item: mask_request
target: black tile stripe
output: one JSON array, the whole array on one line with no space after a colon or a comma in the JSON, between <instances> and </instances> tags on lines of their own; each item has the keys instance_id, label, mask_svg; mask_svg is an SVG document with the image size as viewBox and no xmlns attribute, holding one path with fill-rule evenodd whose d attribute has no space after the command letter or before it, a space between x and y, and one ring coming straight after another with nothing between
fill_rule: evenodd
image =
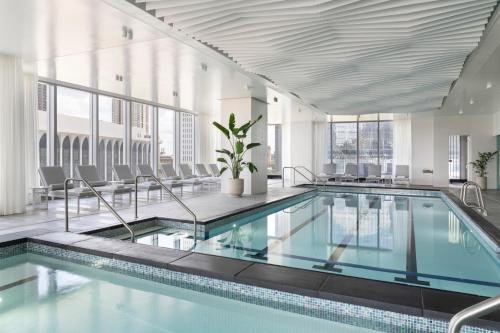
<instances>
[{"instance_id":1,"label":"black tile stripe","mask_svg":"<svg viewBox=\"0 0 500 333\"><path fill-rule=\"evenodd\" d=\"M0 286L0 292L4 291L11 288L24 284L37 279L39 277L36 275L34 276L32 276L25 278L19 280L2 286Z\"/></svg>"}]
</instances>

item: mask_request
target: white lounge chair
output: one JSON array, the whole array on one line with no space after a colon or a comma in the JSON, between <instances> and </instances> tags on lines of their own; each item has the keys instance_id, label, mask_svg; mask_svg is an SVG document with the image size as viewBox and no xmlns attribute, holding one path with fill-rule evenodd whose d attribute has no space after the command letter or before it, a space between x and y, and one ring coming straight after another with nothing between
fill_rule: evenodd
<instances>
[{"instance_id":1,"label":"white lounge chair","mask_svg":"<svg viewBox=\"0 0 500 333\"><path fill-rule=\"evenodd\" d=\"M368 164L366 182L375 182L379 183L381 180L381 166L379 165L372 164Z\"/></svg>"},{"instance_id":2,"label":"white lounge chair","mask_svg":"<svg viewBox=\"0 0 500 333\"><path fill-rule=\"evenodd\" d=\"M191 167L188 164L183 163L179 164L180 172L183 179L184 180L194 179L198 179L202 186L206 186L209 188L212 186L220 184L220 180L221 179L208 176L209 177L201 177L193 174Z\"/></svg>"},{"instance_id":3,"label":"white lounge chair","mask_svg":"<svg viewBox=\"0 0 500 333\"><path fill-rule=\"evenodd\" d=\"M52 198L65 198L64 189L64 184L67 177L66 176L62 167L56 166L47 166L45 167L40 167L39 172L41 179L43 183L48 189L48 196ZM75 198L77 199L77 213L80 214L80 198L95 197L95 194L91 190L86 187L75 188L73 183L68 183L68 197ZM100 207L100 200L98 197L98 210Z\"/></svg>"},{"instance_id":4,"label":"white lounge chair","mask_svg":"<svg viewBox=\"0 0 500 333\"><path fill-rule=\"evenodd\" d=\"M123 184L130 185L135 185L135 178L132 174L129 165L113 165L113 171L117 179L123 182ZM162 189L161 185L160 185L155 182L146 181L138 184L138 191L147 191L147 200L149 203L150 191L160 190L160 201L162 198Z\"/></svg>"},{"instance_id":5,"label":"white lounge chair","mask_svg":"<svg viewBox=\"0 0 500 333\"><path fill-rule=\"evenodd\" d=\"M118 195L129 194L129 203L131 203L131 197L132 189L130 186L120 185L112 185L108 182L104 181L99 177L97 167L94 165L79 165L75 167L79 177L85 180L95 189L102 193L112 194L112 201L113 207L115 204L115 197L118 193Z\"/></svg>"},{"instance_id":6,"label":"white lounge chair","mask_svg":"<svg viewBox=\"0 0 500 333\"><path fill-rule=\"evenodd\" d=\"M164 179L168 180L172 180L181 181L181 183L186 184L192 185L192 190L194 193L195 186L198 185L202 185L202 184L197 178L183 179L182 177L178 176L172 164L161 164L160 167L161 167L160 171L162 172Z\"/></svg>"},{"instance_id":7,"label":"white lounge chair","mask_svg":"<svg viewBox=\"0 0 500 333\"><path fill-rule=\"evenodd\" d=\"M212 184L213 185L214 185L216 189L220 187L221 183L221 178L217 176L212 176L207 170L204 164L195 164L196 172L199 177L201 177L201 181L210 188Z\"/></svg>"},{"instance_id":8,"label":"white lounge chair","mask_svg":"<svg viewBox=\"0 0 500 333\"><path fill-rule=\"evenodd\" d=\"M336 167L335 163L329 163L327 164L323 164L322 172L318 175L316 177L316 181L321 182L326 182L331 178L335 178L336 176Z\"/></svg>"},{"instance_id":9,"label":"white lounge chair","mask_svg":"<svg viewBox=\"0 0 500 333\"><path fill-rule=\"evenodd\" d=\"M183 184L182 182L178 180L165 179L161 182L171 190L173 190L173 188L180 188L181 196L183 193ZM143 176L150 175L154 175L154 173L150 165L148 164L142 164L137 166L137 170L139 175L145 175Z\"/></svg>"},{"instance_id":10,"label":"white lounge chair","mask_svg":"<svg viewBox=\"0 0 500 333\"><path fill-rule=\"evenodd\" d=\"M210 172L211 170L211 175L214 177L220 177L221 175L220 170L217 165L218 164L209 164Z\"/></svg>"},{"instance_id":11,"label":"white lounge chair","mask_svg":"<svg viewBox=\"0 0 500 333\"><path fill-rule=\"evenodd\" d=\"M349 181L353 182L358 180L358 166L355 164L351 163L347 163L345 169L344 175L341 177L342 181Z\"/></svg>"},{"instance_id":12,"label":"white lounge chair","mask_svg":"<svg viewBox=\"0 0 500 333\"><path fill-rule=\"evenodd\" d=\"M394 184L403 183L407 185L411 184L410 183L409 174L409 166L407 165L396 165L395 174L393 181Z\"/></svg>"}]
</instances>

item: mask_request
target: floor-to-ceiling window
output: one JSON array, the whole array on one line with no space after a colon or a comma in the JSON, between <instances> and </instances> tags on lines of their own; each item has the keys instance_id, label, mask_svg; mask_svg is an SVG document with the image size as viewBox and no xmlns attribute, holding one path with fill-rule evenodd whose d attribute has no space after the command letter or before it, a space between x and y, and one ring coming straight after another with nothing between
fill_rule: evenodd
<instances>
[{"instance_id":1,"label":"floor-to-ceiling window","mask_svg":"<svg viewBox=\"0 0 500 333\"><path fill-rule=\"evenodd\" d=\"M392 117L385 115L385 116L374 114L376 115L352 116L331 116L329 126L327 126L325 154L327 163L334 163L336 166L337 173L344 173L346 164L358 164L358 173L360 177L366 176L369 164L381 165L382 174L392 174L393 150L393 136Z\"/></svg>"},{"instance_id":2,"label":"floor-to-ceiling window","mask_svg":"<svg viewBox=\"0 0 500 333\"><path fill-rule=\"evenodd\" d=\"M123 164L124 158L123 146L125 134L124 112L125 102L124 100L103 95L99 95L98 103L99 107L99 129L98 152L99 156L98 161L98 168L101 179L112 180L112 169L115 164Z\"/></svg>"},{"instance_id":3,"label":"floor-to-ceiling window","mask_svg":"<svg viewBox=\"0 0 500 333\"><path fill-rule=\"evenodd\" d=\"M135 174L137 165L144 164L151 164L152 154L152 132L153 110L153 106L146 104L131 102L131 109L132 142L131 153L131 168L133 173Z\"/></svg>"},{"instance_id":4,"label":"floor-to-ceiling window","mask_svg":"<svg viewBox=\"0 0 500 333\"><path fill-rule=\"evenodd\" d=\"M179 126L180 130L179 136L180 144L180 150L179 163L185 163L193 166L194 162L195 150L195 118L193 114L183 112L179 112L180 120Z\"/></svg>"},{"instance_id":5,"label":"floor-to-ceiling window","mask_svg":"<svg viewBox=\"0 0 500 333\"><path fill-rule=\"evenodd\" d=\"M152 102L146 103L128 97L63 83L57 83L40 81L38 87L38 132L39 166L54 165L62 166L68 178L76 175L76 165L95 164L102 179L113 180L113 166L117 164L129 164L134 175L138 164L150 164L154 170L160 163L189 163L192 167L195 161L196 146L195 133L196 117L193 113L179 111L172 107Z\"/></svg>"},{"instance_id":6,"label":"floor-to-ceiling window","mask_svg":"<svg viewBox=\"0 0 500 333\"><path fill-rule=\"evenodd\" d=\"M357 164L357 123L341 123L331 123L331 136L330 147L327 147L327 151L331 151L331 163L335 163L337 173L343 173L346 164L350 163Z\"/></svg>"},{"instance_id":7,"label":"floor-to-ceiling window","mask_svg":"<svg viewBox=\"0 0 500 333\"><path fill-rule=\"evenodd\" d=\"M42 83L38 83L37 119L38 121L38 134L37 132L38 144L39 166L48 166L48 122L49 121L48 117L49 103L48 105L49 97L49 85Z\"/></svg>"},{"instance_id":8,"label":"floor-to-ceiling window","mask_svg":"<svg viewBox=\"0 0 500 333\"><path fill-rule=\"evenodd\" d=\"M176 162L175 157L175 113L173 110L162 108L158 108L158 164L171 164L175 166Z\"/></svg>"},{"instance_id":9,"label":"floor-to-ceiling window","mask_svg":"<svg viewBox=\"0 0 500 333\"><path fill-rule=\"evenodd\" d=\"M79 90L58 86L57 89L57 134L55 142L55 165L62 166L67 177L74 176L76 166L82 163L82 150L81 143L90 136L91 93Z\"/></svg>"},{"instance_id":10,"label":"floor-to-ceiling window","mask_svg":"<svg viewBox=\"0 0 500 333\"><path fill-rule=\"evenodd\" d=\"M269 124L268 127L268 145L267 149L268 163L268 175L275 176L281 175L282 171L282 130L281 125L277 125Z\"/></svg>"}]
</instances>

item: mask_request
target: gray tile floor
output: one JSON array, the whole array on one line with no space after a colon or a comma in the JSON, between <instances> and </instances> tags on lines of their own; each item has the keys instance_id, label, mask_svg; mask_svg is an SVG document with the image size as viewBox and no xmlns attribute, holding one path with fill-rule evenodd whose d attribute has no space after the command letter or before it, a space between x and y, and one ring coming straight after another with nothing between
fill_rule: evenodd
<instances>
[{"instance_id":1,"label":"gray tile floor","mask_svg":"<svg viewBox=\"0 0 500 333\"><path fill-rule=\"evenodd\" d=\"M197 215L198 220L202 221L229 214L235 211L288 197L305 192L308 189L286 187L282 188L281 183L270 181L269 191L265 194L246 196L235 198L219 192L186 192L182 198L183 202ZM35 210L29 209L27 213L0 217L0 235L23 232L28 232L34 229L42 229L52 231L64 231L64 200L49 201L49 210ZM74 203L70 204L70 218L69 222L70 230L76 232L119 224L119 223L103 205L98 212L95 198L82 199L82 211L80 215L76 214ZM191 220L190 215L173 200L166 196L162 202L158 197L152 194L149 204L143 197L139 204L138 215L140 219L151 217L156 217ZM128 204L128 196L124 196L123 201L117 200L117 211L127 221L134 221L134 207Z\"/></svg>"},{"instance_id":2,"label":"gray tile floor","mask_svg":"<svg viewBox=\"0 0 500 333\"><path fill-rule=\"evenodd\" d=\"M490 189L482 192L483 200L487 210L487 216L484 217L499 229L500 229L500 190L494 190ZM460 193L460 187L456 185L449 188L450 192L459 197ZM475 198L472 192L468 194L471 198Z\"/></svg>"}]
</instances>

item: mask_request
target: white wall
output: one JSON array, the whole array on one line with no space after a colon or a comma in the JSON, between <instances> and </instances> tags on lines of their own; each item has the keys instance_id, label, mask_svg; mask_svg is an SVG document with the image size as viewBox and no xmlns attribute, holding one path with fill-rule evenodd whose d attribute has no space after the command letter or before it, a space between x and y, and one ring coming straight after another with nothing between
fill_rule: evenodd
<instances>
[{"instance_id":1,"label":"white wall","mask_svg":"<svg viewBox=\"0 0 500 333\"><path fill-rule=\"evenodd\" d=\"M424 169L433 170L434 166L434 154L433 150L434 144L434 119L433 112L426 112L424 113L416 113L411 115L411 130L412 136L411 141L412 146L411 153L411 180L412 184L427 185L433 185L433 174L429 173L425 174L422 172Z\"/></svg>"},{"instance_id":2,"label":"white wall","mask_svg":"<svg viewBox=\"0 0 500 333\"><path fill-rule=\"evenodd\" d=\"M450 135L470 135L470 149L469 153L472 160L476 159L479 152L492 151L496 151L496 140L493 134L493 115L475 115L471 116L461 115L455 116L436 116L434 119L434 173L433 182L434 186L447 186L448 182L448 140ZM496 188L497 181L496 176L496 163L492 161L488 167L488 188ZM472 168L468 168L468 180L474 180L475 175Z\"/></svg>"},{"instance_id":3,"label":"white wall","mask_svg":"<svg viewBox=\"0 0 500 333\"><path fill-rule=\"evenodd\" d=\"M470 136L470 155L472 160L476 159L479 152L492 151L496 151L496 139L494 135L494 115L477 115L469 116L465 115L449 116L443 116L437 115L438 111L435 113L431 112L412 115L412 183L417 184L433 185L439 187L447 187L449 182L448 171L448 141L450 135L466 135ZM496 188L497 181L496 172L496 164L493 160L488 167L488 188ZM471 166L468 170L468 180L474 180L475 175ZM425 168L431 169L435 172L431 175L424 175L421 170Z\"/></svg>"}]
</instances>

